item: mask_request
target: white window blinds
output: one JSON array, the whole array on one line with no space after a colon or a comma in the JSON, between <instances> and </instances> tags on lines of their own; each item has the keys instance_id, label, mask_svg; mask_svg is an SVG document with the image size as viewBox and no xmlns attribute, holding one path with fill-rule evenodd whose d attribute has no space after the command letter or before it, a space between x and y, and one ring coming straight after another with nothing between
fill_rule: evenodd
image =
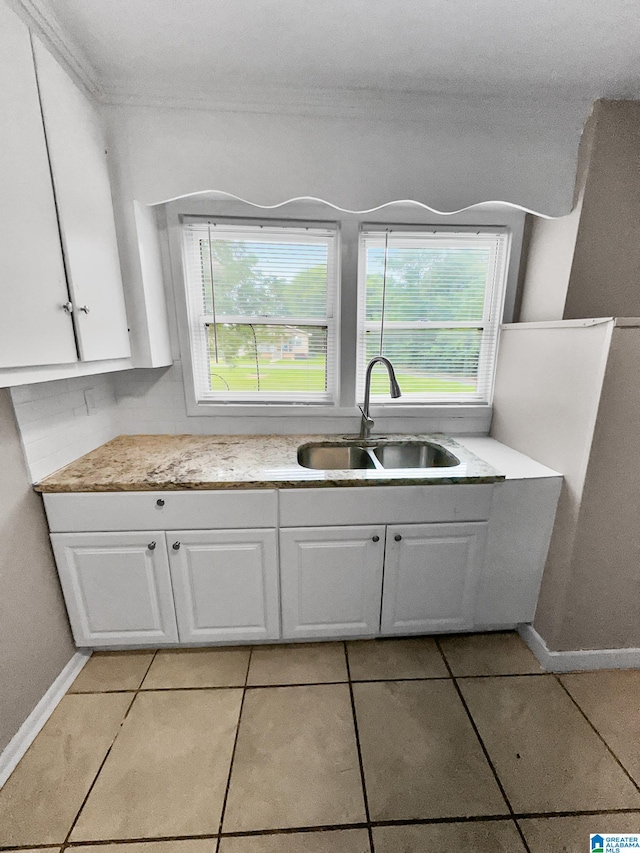
<instances>
[{"instance_id":1,"label":"white window blinds","mask_svg":"<svg viewBox=\"0 0 640 853\"><path fill-rule=\"evenodd\" d=\"M505 232L457 233L366 229L361 232L359 259L359 323L357 392L360 400L364 397L364 376L367 363L373 356L382 354L393 362L403 397L393 403L481 403L490 401L492 389L498 334L504 296L509 238ZM386 372L375 368L372 377L372 400L390 402Z\"/></svg>"},{"instance_id":2,"label":"white window blinds","mask_svg":"<svg viewBox=\"0 0 640 853\"><path fill-rule=\"evenodd\" d=\"M329 402L334 398L336 367L336 339L335 314L337 282L336 263L336 230L324 227L298 227L218 223L208 220L191 220L184 223L185 273L195 391L197 401L236 402Z\"/></svg>"}]
</instances>

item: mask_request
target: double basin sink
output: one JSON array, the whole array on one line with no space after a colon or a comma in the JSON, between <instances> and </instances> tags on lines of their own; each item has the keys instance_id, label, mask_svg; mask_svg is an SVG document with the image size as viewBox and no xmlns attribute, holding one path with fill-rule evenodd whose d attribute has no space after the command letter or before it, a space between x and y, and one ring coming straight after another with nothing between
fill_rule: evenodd
<instances>
[{"instance_id":1,"label":"double basin sink","mask_svg":"<svg viewBox=\"0 0 640 853\"><path fill-rule=\"evenodd\" d=\"M461 464L458 458L440 445L427 441L408 441L404 442L382 441L360 439L346 442L326 442L300 446L297 455L298 463L305 468L315 469L336 470L369 469L373 470L450 468Z\"/></svg>"}]
</instances>

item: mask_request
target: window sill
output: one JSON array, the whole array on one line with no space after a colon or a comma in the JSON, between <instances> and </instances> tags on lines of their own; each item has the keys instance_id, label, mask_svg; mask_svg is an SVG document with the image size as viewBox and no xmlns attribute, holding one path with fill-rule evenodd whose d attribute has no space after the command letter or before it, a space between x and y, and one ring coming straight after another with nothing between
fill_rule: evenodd
<instances>
[{"instance_id":1,"label":"window sill","mask_svg":"<svg viewBox=\"0 0 640 853\"><path fill-rule=\"evenodd\" d=\"M189 403L188 408L188 417L281 418L358 418L362 415L357 407L340 407L329 404L320 405L316 404L294 403L289 404L219 403ZM440 404L382 405L373 405L370 411L371 417L388 419L399 418L448 418L452 417L469 418L485 417L492 412L492 406L488 404L471 403L467 404L456 403Z\"/></svg>"}]
</instances>

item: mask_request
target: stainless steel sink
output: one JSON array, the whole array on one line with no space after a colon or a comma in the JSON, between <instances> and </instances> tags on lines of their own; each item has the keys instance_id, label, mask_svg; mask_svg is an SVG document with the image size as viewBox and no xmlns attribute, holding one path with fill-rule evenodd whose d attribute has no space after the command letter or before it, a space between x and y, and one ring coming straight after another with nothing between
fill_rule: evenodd
<instances>
[{"instance_id":1,"label":"stainless steel sink","mask_svg":"<svg viewBox=\"0 0 640 853\"><path fill-rule=\"evenodd\" d=\"M373 448L373 452L384 468L419 468L452 467L460 464L460 460L444 448L438 445L428 442L414 441L416 442L407 442L387 443Z\"/></svg>"},{"instance_id":2,"label":"stainless steel sink","mask_svg":"<svg viewBox=\"0 0 640 853\"><path fill-rule=\"evenodd\" d=\"M359 440L347 444L332 442L304 445L298 449L297 458L300 465L307 468L325 470L378 469L422 469L455 467L461 463L457 457L441 446L427 441L395 442L380 442Z\"/></svg>"},{"instance_id":3,"label":"stainless steel sink","mask_svg":"<svg viewBox=\"0 0 640 853\"><path fill-rule=\"evenodd\" d=\"M374 460L364 447L352 445L338 445L328 443L324 444L308 445L299 448L297 456L299 465L307 468L332 470L341 469L374 469L376 465Z\"/></svg>"}]
</instances>

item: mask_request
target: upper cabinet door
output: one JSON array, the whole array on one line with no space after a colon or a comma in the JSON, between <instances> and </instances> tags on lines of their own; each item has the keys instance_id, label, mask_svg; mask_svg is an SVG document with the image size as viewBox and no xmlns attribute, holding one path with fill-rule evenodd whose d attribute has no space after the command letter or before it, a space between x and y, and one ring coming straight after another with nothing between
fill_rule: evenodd
<instances>
[{"instance_id":1,"label":"upper cabinet door","mask_svg":"<svg viewBox=\"0 0 640 853\"><path fill-rule=\"evenodd\" d=\"M26 27L4 3L0 3L0 112L2 126L0 137L0 170L2 189L0 197L0 290L2 297L0 316L0 368L76 362L77 356L71 319L62 306L69 301L64 268L29 33Z\"/></svg>"},{"instance_id":2,"label":"upper cabinet door","mask_svg":"<svg viewBox=\"0 0 640 853\"><path fill-rule=\"evenodd\" d=\"M100 119L91 103L52 57L39 40L33 37L36 68L70 291L74 305L74 316L81 360L86 361L129 357L130 348L104 140Z\"/></svg>"}]
</instances>

